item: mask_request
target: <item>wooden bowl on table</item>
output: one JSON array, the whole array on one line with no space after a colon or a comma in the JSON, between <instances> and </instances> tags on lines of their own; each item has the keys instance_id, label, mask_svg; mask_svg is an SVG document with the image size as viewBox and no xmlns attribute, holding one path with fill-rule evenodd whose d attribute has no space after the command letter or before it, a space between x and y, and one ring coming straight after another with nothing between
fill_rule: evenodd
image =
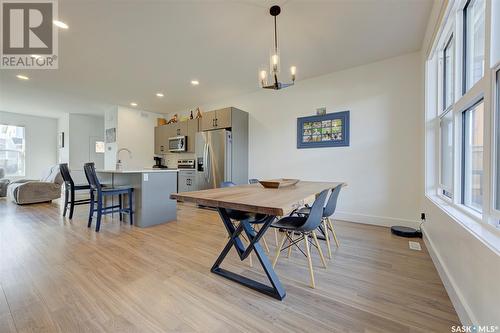
<instances>
[{"instance_id":1,"label":"wooden bowl on table","mask_svg":"<svg viewBox=\"0 0 500 333\"><path fill-rule=\"evenodd\" d=\"M267 188L280 188L292 186L296 184L301 180L297 179L274 179L272 180L262 180L258 182L264 187Z\"/></svg>"}]
</instances>

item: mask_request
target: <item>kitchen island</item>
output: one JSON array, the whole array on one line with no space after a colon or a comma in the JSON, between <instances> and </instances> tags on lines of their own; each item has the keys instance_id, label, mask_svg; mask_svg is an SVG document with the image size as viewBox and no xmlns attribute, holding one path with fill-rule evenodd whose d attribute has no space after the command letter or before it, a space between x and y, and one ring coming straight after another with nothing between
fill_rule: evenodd
<instances>
[{"instance_id":1,"label":"kitchen island","mask_svg":"<svg viewBox=\"0 0 500 333\"><path fill-rule=\"evenodd\" d=\"M102 184L110 184L114 186L127 185L134 187L134 224L139 227L146 227L171 221L176 220L176 201L170 199L170 195L177 192L177 169L144 169L140 170L97 170L98 176Z\"/></svg>"}]
</instances>

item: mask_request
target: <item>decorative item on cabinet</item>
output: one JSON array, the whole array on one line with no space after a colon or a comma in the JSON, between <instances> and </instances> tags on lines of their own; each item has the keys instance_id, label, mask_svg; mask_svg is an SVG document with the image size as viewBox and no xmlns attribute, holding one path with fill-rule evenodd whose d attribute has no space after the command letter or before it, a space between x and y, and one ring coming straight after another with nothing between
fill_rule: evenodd
<instances>
[{"instance_id":1,"label":"decorative item on cabinet","mask_svg":"<svg viewBox=\"0 0 500 333\"><path fill-rule=\"evenodd\" d=\"M197 119L201 119L202 117L202 113L199 107L195 110L197 111L196 118Z\"/></svg>"},{"instance_id":2,"label":"decorative item on cabinet","mask_svg":"<svg viewBox=\"0 0 500 333\"><path fill-rule=\"evenodd\" d=\"M167 123L166 119L164 118L157 118L157 126L159 126L166 125Z\"/></svg>"},{"instance_id":3,"label":"decorative item on cabinet","mask_svg":"<svg viewBox=\"0 0 500 333\"><path fill-rule=\"evenodd\" d=\"M167 124L176 123L178 122L178 116L179 115L175 114L174 115L167 123Z\"/></svg>"},{"instance_id":4,"label":"decorative item on cabinet","mask_svg":"<svg viewBox=\"0 0 500 333\"><path fill-rule=\"evenodd\" d=\"M193 110L190 111L190 115L189 119L194 119L193 114Z\"/></svg>"}]
</instances>

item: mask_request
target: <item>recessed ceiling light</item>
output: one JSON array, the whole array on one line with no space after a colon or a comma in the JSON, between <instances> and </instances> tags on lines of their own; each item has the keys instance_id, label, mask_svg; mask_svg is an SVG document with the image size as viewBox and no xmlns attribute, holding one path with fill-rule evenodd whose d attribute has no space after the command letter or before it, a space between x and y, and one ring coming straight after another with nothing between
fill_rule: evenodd
<instances>
[{"instance_id":1,"label":"recessed ceiling light","mask_svg":"<svg viewBox=\"0 0 500 333\"><path fill-rule=\"evenodd\" d=\"M64 29L68 29L70 27L67 24L61 21L55 20L53 20L53 24L60 28Z\"/></svg>"},{"instance_id":2,"label":"recessed ceiling light","mask_svg":"<svg viewBox=\"0 0 500 333\"><path fill-rule=\"evenodd\" d=\"M155 94L157 95L156 96L161 98L164 97L164 94L160 92L159 92Z\"/></svg>"},{"instance_id":3,"label":"recessed ceiling light","mask_svg":"<svg viewBox=\"0 0 500 333\"><path fill-rule=\"evenodd\" d=\"M29 80L29 77L24 75L16 75L16 77L22 80Z\"/></svg>"},{"instance_id":4,"label":"recessed ceiling light","mask_svg":"<svg viewBox=\"0 0 500 333\"><path fill-rule=\"evenodd\" d=\"M131 101L130 106L134 107L138 106L138 104L134 102L132 102Z\"/></svg>"},{"instance_id":5,"label":"recessed ceiling light","mask_svg":"<svg viewBox=\"0 0 500 333\"><path fill-rule=\"evenodd\" d=\"M191 83L191 85L195 86L199 85L199 81L197 80L192 80Z\"/></svg>"}]
</instances>

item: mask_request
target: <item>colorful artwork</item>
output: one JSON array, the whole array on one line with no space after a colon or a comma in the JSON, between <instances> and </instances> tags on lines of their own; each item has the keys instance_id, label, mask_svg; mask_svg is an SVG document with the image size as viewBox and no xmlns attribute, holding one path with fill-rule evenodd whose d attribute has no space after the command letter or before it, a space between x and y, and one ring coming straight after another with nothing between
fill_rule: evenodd
<instances>
[{"instance_id":1,"label":"colorful artwork","mask_svg":"<svg viewBox=\"0 0 500 333\"><path fill-rule=\"evenodd\" d=\"M349 111L340 112L322 115L298 118L297 129L297 148L303 148L325 147L344 146L349 146Z\"/></svg>"}]
</instances>

